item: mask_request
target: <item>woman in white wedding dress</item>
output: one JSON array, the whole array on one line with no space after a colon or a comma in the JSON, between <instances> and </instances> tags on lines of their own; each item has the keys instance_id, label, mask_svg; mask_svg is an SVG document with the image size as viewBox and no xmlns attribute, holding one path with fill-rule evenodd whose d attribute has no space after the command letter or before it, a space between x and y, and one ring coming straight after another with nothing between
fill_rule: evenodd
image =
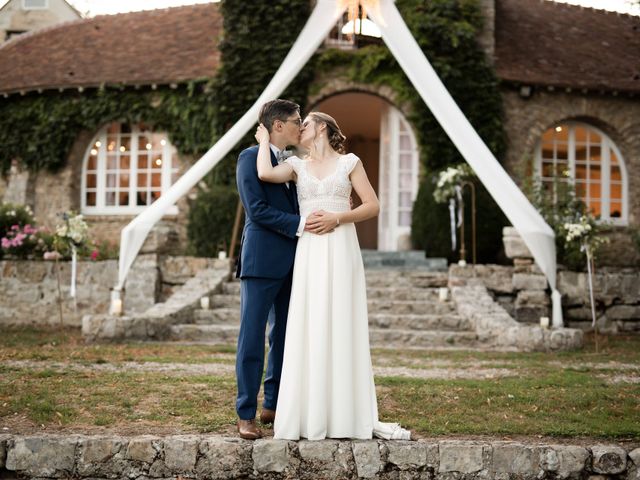
<instances>
[{"instance_id":1,"label":"woman in white wedding dress","mask_svg":"<svg viewBox=\"0 0 640 480\"><path fill-rule=\"evenodd\" d=\"M363 263L354 223L378 216L379 203L359 158L353 154L345 154L343 145L345 138L333 118L320 112L311 112L302 124L300 144L310 152L304 159L294 156L277 166L271 164L269 134L265 126L259 126L255 136L260 144L257 162L258 175L261 180L273 183L296 182L301 216L306 218L305 230L297 244L287 325L283 365L274 426L274 438L296 440L303 437L312 440L328 438L370 439L374 436L391 439L409 439L409 432L396 424L379 422L369 343L366 287ZM363 204L352 210L350 204L352 186Z\"/></svg>"}]
</instances>

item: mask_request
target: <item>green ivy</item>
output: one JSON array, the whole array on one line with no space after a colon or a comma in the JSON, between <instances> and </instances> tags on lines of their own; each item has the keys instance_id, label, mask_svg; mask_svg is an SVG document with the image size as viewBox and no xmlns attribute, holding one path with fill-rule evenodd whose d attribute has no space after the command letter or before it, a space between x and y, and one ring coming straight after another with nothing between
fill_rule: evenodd
<instances>
[{"instance_id":1,"label":"green ivy","mask_svg":"<svg viewBox=\"0 0 640 480\"><path fill-rule=\"evenodd\" d=\"M416 40L452 96L481 137L498 159L503 157L506 145L502 119L502 103L497 79L477 41L477 35L482 26L483 17L477 0L398 0L396 4ZM414 88L388 49L383 45L371 45L355 51L326 50L317 57L317 71L346 77L355 82L390 87L395 91L398 103L410 105L409 120L416 134L425 175L422 181L414 208L412 223L412 240L416 248L424 248L429 256L444 256L457 261L457 253L451 252L448 211L447 207L433 202L434 176L443 168L460 163L464 160ZM509 223L482 185L478 185L478 257L480 261L497 261L501 253L495 245L501 245L501 228ZM469 252L471 243L469 237L466 244Z\"/></svg>"},{"instance_id":2,"label":"green ivy","mask_svg":"<svg viewBox=\"0 0 640 480\"><path fill-rule=\"evenodd\" d=\"M208 80L204 79L181 84L176 88L162 87L155 90L150 88L138 90L113 87L59 93L50 92L9 98L0 102L0 169L6 173L13 159L20 159L23 165L34 171L44 169L55 171L65 165L72 144L82 130L95 131L108 122L119 121L133 123L144 122L156 130L167 131L170 140L181 154L197 156L207 151L215 138L213 105L217 100Z\"/></svg>"}]
</instances>

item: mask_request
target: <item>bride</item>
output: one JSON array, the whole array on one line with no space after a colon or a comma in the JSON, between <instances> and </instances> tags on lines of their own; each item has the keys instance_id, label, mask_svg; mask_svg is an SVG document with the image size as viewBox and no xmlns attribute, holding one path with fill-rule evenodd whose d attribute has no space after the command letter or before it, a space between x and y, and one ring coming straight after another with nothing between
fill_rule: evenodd
<instances>
[{"instance_id":1,"label":"bride","mask_svg":"<svg viewBox=\"0 0 640 480\"><path fill-rule=\"evenodd\" d=\"M296 182L301 217L306 217L305 232L298 241L294 265L292 291L289 306L283 364L274 429L274 438L296 440L302 437L311 440L330 438L370 439L374 436L390 439L409 439L410 433L396 424L379 422L369 344L366 287L363 263L354 224L377 216L379 212L379 203L359 158L351 153L345 155L344 144L345 138L332 116L319 112L311 112L301 126L300 145L309 152L305 159L294 156L275 166L270 162L269 131L262 125L257 128L256 137L260 145L257 160L257 169L260 180L272 183ZM352 187L363 203L352 211L350 203Z\"/></svg>"}]
</instances>

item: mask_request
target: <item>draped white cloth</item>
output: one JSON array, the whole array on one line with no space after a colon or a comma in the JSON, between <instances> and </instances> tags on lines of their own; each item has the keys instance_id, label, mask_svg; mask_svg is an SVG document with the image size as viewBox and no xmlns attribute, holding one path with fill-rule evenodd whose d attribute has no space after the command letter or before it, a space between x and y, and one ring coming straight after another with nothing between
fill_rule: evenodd
<instances>
[{"instance_id":1,"label":"draped white cloth","mask_svg":"<svg viewBox=\"0 0 640 480\"><path fill-rule=\"evenodd\" d=\"M505 171L468 121L440 80L407 27L392 0L362 0L369 15L381 30L383 39L418 92L448 135L520 235L532 253L537 264L545 275L552 289L553 326L562 326L560 295L556 288L556 257L554 233ZM161 197L122 230L117 291L123 287L128 272L148 233L165 211L184 195L218 163L255 124L260 106L265 102L277 97L288 85L316 50L347 7L346 0L318 0L308 21L287 56L267 87L249 110L212 148Z\"/></svg>"}]
</instances>

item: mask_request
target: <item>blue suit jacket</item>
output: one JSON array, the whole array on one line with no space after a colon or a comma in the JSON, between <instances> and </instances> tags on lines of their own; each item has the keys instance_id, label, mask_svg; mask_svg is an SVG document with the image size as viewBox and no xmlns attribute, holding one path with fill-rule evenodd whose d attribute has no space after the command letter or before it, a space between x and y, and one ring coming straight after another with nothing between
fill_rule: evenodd
<instances>
[{"instance_id":1,"label":"blue suit jacket","mask_svg":"<svg viewBox=\"0 0 640 480\"><path fill-rule=\"evenodd\" d=\"M261 181L258 177L256 164L258 145L243 150L238 158L236 176L238 189L245 212L245 220L236 274L237 277L283 278L288 274L293 265L297 240L296 234L300 220L296 189L294 183L290 181L290 189L284 184L274 184ZM277 165L276 157L271 151L271 159L273 166Z\"/></svg>"}]
</instances>

